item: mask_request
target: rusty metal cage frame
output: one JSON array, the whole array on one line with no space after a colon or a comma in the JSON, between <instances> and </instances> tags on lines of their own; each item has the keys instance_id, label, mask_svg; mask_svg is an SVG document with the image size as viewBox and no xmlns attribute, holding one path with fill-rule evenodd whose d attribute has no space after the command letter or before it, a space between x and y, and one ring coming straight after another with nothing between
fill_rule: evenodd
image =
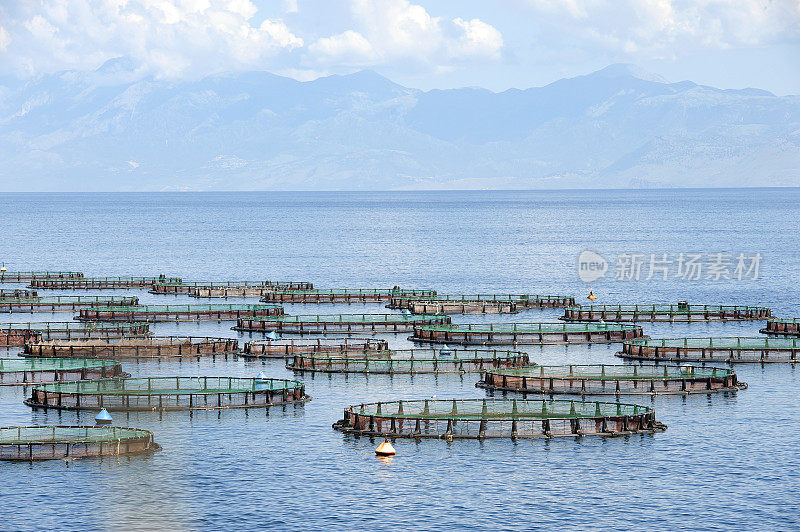
<instances>
[{"instance_id":1,"label":"rusty metal cage frame","mask_svg":"<svg viewBox=\"0 0 800 532\"><path fill-rule=\"evenodd\" d=\"M50 426L30 426L26 427L0 427L0 461L33 461L59 459L68 459L148 454L158 451L162 448L153 441L153 433L147 430L124 427Z\"/></svg>"}]
</instances>

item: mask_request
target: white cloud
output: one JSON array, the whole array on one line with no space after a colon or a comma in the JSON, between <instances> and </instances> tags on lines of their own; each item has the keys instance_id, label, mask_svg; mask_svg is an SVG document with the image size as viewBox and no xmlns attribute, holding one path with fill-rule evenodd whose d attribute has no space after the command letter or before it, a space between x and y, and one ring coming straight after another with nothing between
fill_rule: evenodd
<instances>
[{"instance_id":1,"label":"white cloud","mask_svg":"<svg viewBox=\"0 0 800 532\"><path fill-rule=\"evenodd\" d=\"M319 39L309 46L309 51L320 63L332 65L349 66L362 66L374 64L379 57L367 39L357 31L349 30L342 33L328 37Z\"/></svg>"},{"instance_id":2,"label":"white cloud","mask_svg":"<svg viewBox=\"0 0 800 532\"><path fill-rule=\"evenodd\" d=\"M4 27L0 26L0 52L5 51L8 45L11 41L10 35Z\"/></svg>"},{"instance_id":3,"label":"white cloud","mask_svg":"<svg viewBox=\"0 0 800 532\"><path fill-rule=\"evenodd\" d=\"M282 21L268 18L256 26L251 22L257 12L256 6L248 0L62 0L43 0L37 3L15 0L0 7L6 30L0 33L0 63L6 69L31 74L66 69L88 70L113 57L128 56L143 70L162 76L199 76L214 72L267 66L271 57L302 46L303 42Z\"/></svg>"},{"instance_id":4,"label":"white cloud","mask_svg":"<svg viewBox=\"0 0 800 532\"><path fill-rule=\"evenodd\" d=\"M450 69L454 63L475 59L498 59L503 45L502 35L497 29L478 19L469 20L431 16L423 6L411 3L407 0L351 0L352 24L356 27L342 33L319 39L309 47L308 59L311 63L327 65L344 58L353 65L364 66L388 65L393 66L411 65L415 68L423 67L433 71Z\"/></svg>"},{"instance_id":5,"label":"white cloud","mask_svg":"<svg viewBox=\"0 0 800 532\"><path fill-rule=\"evenodd\" d=\"M704 49L721 49L742 46L754 46L782 41L800 36L800 2L794 0L524 0L536 15L536 20L556 27L565 38L577 38L585 46L598 46L602 49L657 57L669 56L689 50Z\"/></svg>"}]
</instances>

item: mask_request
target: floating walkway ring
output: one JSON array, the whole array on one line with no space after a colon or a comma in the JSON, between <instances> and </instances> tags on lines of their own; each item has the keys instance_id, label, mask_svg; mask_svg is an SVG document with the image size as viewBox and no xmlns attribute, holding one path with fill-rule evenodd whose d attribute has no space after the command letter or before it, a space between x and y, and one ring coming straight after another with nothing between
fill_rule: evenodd
<instances>
[{"instance_id":1,"label":"floating walkway ring","mask_svg":"<svg viewBox=\"0 0 800 532\"><path fill-rule=\"evenodd\" d=\"M683 362L752 363L795 363L800 361L800 338L737 337L703 337L697 338L639 339L623 342L622 351L617 353L620 358L639 360Z\"/></svg>"},{"instance_id":2,"label":"floating walkway ring","mask_svg":"<svg viewBox=\"0 0 800 532\"><path fill-rule=\"evenodd\" d=\"M397 438L473 439L496 438L529 439L596 435L608 437L640 433L649 434L665 431L666 426L656 421L654 410L650 407L631 404L544 399L540 400L472 399L434 400L430 399L373 403L350 406L345 409L343 419L333 425L334 429L350 434Z\"/></svg>"},{"instance_id":3,"label":"floating walkway ring","mask_svg":"<svg viewBox=\"0 0 800 532\"><path fill-rule=\"evenodd\" d=\"M39 383L80 380L89 380L125 376L119 363L111 360L99 360L52 358L29 359L21 358L2 358L0 362L0 385L27 385Z\"/></svg>"},{"instance_id":4,"label":"floating walkway ring","mask_svg":"<svg viewBox=\"0 0 800 532\"><path fill-rule=\"evenodd\" d=\"M80 426L21 426L0 428L0 460L11 461L34 461L60 459L70 459L112 456L148 454L161 450L160 446L153 441L153 432L145 430L125 427L96 426L92 427Z\"/></svg>"},{"instance_id":5,"label":"floating walkway ring","mask_svg":"<svg viewBox=\"0 0 800 532\"><path fill-rule=\"evenodd\" d=\"M252 358L283 358L299 353L307 353L311 352L320 353L346 355L354 355L369 352L384 351L389 349L388 340L366 337L362 338L352 337L345 337L341 338L293 338L258 340L245 343L241 356Z\"/></svg>"},{"instance_id":6,"label":"floating walkway ring","mask_svg":"<svg viewBox=\"0 0 800 532\"><path fill-rule=\"evenodd\" d=\"M172 336L156 337L152 336L141 338L122 338L111 341L100 339L83 339L57 340L45 342L29 342L25 344L23 356L28 357L98 358L109 358L117 360L138 359L154 359L214 357L219 356L223 357L234 356L240 353L237 339L225 338L184 336Z\"/></svg>"},{"instance_id":7,"label":"floating walkway ring","mask_svg":"<svg viewBox=\"0 0 800 532\"><path fill-rule=\"evenodd\" d=\"M742 306L706 305L691 305L681 304L628 305L592 305L568 307L560 320L567 321L596 321L619 322L678 322L733 321L762 320L771 316L771 309L764 307Z\"/></svg>"},{"instance_id":8,"label":"floating walkway ring","mask_svg":"<svg viewBox=\"0 0 800 532\"><path fill-rule=\"evenodd\" d=\"M286 368L298 372L309 372L359 374L387 374L391 375L408 374L482 373L500 368L514 368L529 365L529 354L517 351L477 349L409 349L407 350L392 350L352 355L331 355L327 353L296 353L286 359Z\"/></svg>"},{"instance_id":9,"label":"floating walkway ring","mask_svg":"<svg viewBox=\"0 0 800 532\"><path fill-rule=\"evenodd\" d=\"M761 333L770 335L791 336L800 336L800 319L796 318L778 318L770 317L766 323L766 327L758 331Z\"/></svg>"},{"instance_id":10,"label":"floating walkway ring","mask_svg":"<svg viewBox=\"0 0 800 532\"><path fill-rule=\"evenodd\" d=\"M30 397L24 404L36 408L49 408L65 410L98 410L104 408L109 411L158 411L181 410L210 410L236 408L262 408L280 404L301 403L311 399L306 395L303 383L284 379L264 379L221 377L148 377L150 378L108 379L47 384L34 386Z\"/></svg>"},{"instance_id":11,"label":"floating walkway ring","mask_svg":"<svg viewBox=\"0 0 800 532\"><path fill-rule=\"evenodd\" d=\"M562 366L533 366L525 368L489 370L476 386L490 390L508 391L535 394L608 395L682 395L736 391L747 388L747 384L738 381L735 373L730 369L693 367L688 365L680 366L598 365L566 365Z\"/></svg>"},{"instance_id":12,"label":"floating walkway ring","mask_svg":"<svg viewBox=\"0 0 800 532\"><path fill-rule=\"evenodd\" d=\"M569 323L513 323L506 323L423 325L415 326L413 335L408 339L415 342L472 345L540 345L582 343L611 343L645 336L640 326L625 324Z\"/></svg>"}]
</instances>

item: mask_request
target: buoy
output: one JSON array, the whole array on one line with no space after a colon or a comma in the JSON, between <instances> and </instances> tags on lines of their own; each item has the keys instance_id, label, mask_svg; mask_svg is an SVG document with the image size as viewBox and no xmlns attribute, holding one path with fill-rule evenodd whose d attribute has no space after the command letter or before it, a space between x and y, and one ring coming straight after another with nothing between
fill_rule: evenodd
<instances>
[{"instance_id":1,"label":"buoy","mask_svg":"<svg viewBox=\"0 0 800 532\"><path fill-rule=\"evenodd\" d=\"M94 418L96 425L103 425L110 424L114 421L111 416L107 410L103 408Z\"/></svg>"},{"instance_id":2,"label":"buoy","mask_svg":"<svg viewBox=\"0 0 800 532\"><path fill-rule=\"evenodd\" d=\"M5 266L3 262L2 267L0 267L0 273L5 273L7 271Z\"/></svg>"},{"instance_id":3,"label":"buoy","mask_svg":"<svg viewBox=\"0 0 800 532\"><path fill-rule=\"evenodd\" d=\"M410 310L406 309L403 309L402 314L405 315L410 315L412 314Z\"/></svg>"},{"instance_id":4,"label":"buoy","mask_svg":"<svg viewBox=\"0 0 800 532\"><path fill-rule=\"evenodd\" d=\"M379 456L392 456L396 454L394 447L389 442L387 438L386 440L377 447L374 453Z\"/></svg>"},{"instance_id":5,"label":"buoy","mask_svg":"<svg viewBox=\"0 0 800 532\"><path fill-rule=\"evenodd\" d=\"M586 297L588 298L586 299L593 300L597 299L597 295L596 297L593 293L594 292L590 290L590 294Z\"/></svg>"},{"instance_id":6,"label":"buoy","mask_svg":"<svg viewBox=\"0 0 800 532\"><path fill-rule=\"evenodd\" d=\"M258 373L258 374L256 377L257 380L266 380L267 378L264 372L262 371Z\"/></svg>"},{"instance_id":7,"label":"buoy","mask_svg":"<svg viewBox=\"0 0 800 532\"><path fill-rule=\"evenodd\" d=\"M683 364L680 368L681 373L686 375L691 374L693 373L693 369L694 369L691 365L687 364Z\"/></svg>"},{"instance_id":8,"label":"buoy","mask_svg":"<svg viewBox=\"0 0 800 532\"><path fill-rule=\"evenodd\" d=\"M267 339L274 340L278 339L278 337L277 333L273 331L274 332L271 332L266 335Z\"/></svg>"}]
</instances>

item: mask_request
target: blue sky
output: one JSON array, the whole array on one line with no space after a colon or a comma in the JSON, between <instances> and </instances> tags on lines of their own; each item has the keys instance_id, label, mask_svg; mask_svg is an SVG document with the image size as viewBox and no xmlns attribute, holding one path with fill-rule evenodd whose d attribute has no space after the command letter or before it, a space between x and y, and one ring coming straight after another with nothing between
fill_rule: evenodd
<instances>
[{"instance_id":1,"label":"blue sky","mask_svg":"<svg viewBox=\"0 0 800 532\"><path fill-rule=\"evenodd\" d=\"M67 69L92 70L112 57L129 56L140 73L169 78L194 78L215 72L259 69L303 79L370 68L404 85L425 89L476 86L499 90L542 85L560 78L584 74L612 63L634 63L671 81L690 80L724 88L760 87L783 94L800 94L800 0L435 0L69 0L7 0L0 4L0 73L26 77Z\"/></svg>"}]
</instances>

